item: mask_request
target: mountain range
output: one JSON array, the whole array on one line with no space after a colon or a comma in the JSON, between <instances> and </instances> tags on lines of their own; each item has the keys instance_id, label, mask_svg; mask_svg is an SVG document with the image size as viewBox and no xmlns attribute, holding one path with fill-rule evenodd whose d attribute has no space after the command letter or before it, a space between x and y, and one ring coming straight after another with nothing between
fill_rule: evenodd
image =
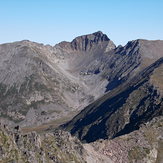
<instances>
[{"instance_id":1,"label":"mountain range","mask_svg":"<svg viewBox=\"0 0 163 163\"><path fill-rule=\"evenodd\" d=\"M77 37L70 42L64 41L54 46L41 44L26 40L10 43L0 44L0 113L1 133L1 139L5 135L12 145L9 149L3 149L4 142L0 142L0 154L4 163L9 157L3 155L4 150L10 151L14 148L18 154L17 162L21 162L24 159L31 162L28 158L29 152L33 153L30 159L39 162L36 157L41 150L44 155L43 157L39 156L40 162L64 162L69 161L80 162L84 161L89 163L100 162L111 162L115 163L124 162L142 162L161 163L163 150L162 136L163 123L162 119L163 111L163 40L155 40L152 41L141 39L130 41L124 46L116 46L108 37L100 31L94 33ZM56 149L58 153L56 154L52 147L52 154L47 154L48 150L44 146L50 146L49 142L53 142L57 143L60 142ZM33 131L36 138L33 143L32 151L24 145L24 140L31 142L31 135ZM114 144L120 150L124 143L128 144L125 150L120 153L114 149ZM147 141L147 137L153 132L147 132L154 129L157 134ZM66 136L68 146L63 149L60 141L64 141ZM17 131L13 130L14 126L19 126ZM60 158L58 154L65 155L65 158ZM67 154L65 148L70 149ZM16 132L13 139L11 135ZM75 150L75 156L72 155ZM111 153L115 155L114 159ZM134 136L135 132L138 136ZM14 156L11 160L15 160ZM144 152L143 156L140 154ZM46 136L48 141L46 142Z\"/></svg>"}]
</instances>

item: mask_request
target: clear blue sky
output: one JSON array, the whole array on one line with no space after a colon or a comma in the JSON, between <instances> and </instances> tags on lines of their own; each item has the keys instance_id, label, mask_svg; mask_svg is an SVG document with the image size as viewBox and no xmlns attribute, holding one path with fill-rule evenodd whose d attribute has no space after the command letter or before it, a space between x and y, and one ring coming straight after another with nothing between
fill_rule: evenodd
<instances>
[{"instance_id":1,"label":"clear blue sky","mask_svg":"<svg viewBox=\"0 0 163 163\"><path fill-rule=\"evenodd\" d=\"M110 39L114 41L117 45L120 44L125 45L127 41L136 39L140 38L149 39L163 39L163 0L0 0L0 43L10 42L27 39L32 41L41 42L45 44L49 44L53 45L63 40L67 41L71 41L75 37L81 35L95 32L100 30L108 35Z\"/></svg>"}]
</instances>

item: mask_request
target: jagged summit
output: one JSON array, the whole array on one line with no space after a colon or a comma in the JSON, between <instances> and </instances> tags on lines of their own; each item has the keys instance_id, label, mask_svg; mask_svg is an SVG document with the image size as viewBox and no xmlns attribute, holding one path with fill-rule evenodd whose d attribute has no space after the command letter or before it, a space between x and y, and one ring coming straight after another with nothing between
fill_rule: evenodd
<instances>
[{"instance_id":1,"label":"jagged summit","mask_svg":"<svg viewBox=\"0 0 163 163\"><path fill-rule=\"evenodd\" d=\"M84 51L91 50L92 47L96 45L106 43L106 42L109 43L110 39L106 36L108 35L103 34L103 33L99 31L91 34L80 36L74 39L71 43L71 45L72 49L76 50L80 50Z\"/></svg>"},{"instance_id":2,"label":"jagged summit","mask_svg":"<svg viewBox=\"0 0 163 163\"><path fill-rule=\"evenodd\" d=\"M84 35L76 37L72 42L79 39L87 39L91 41L97 42L102 41L100 42L105 41L109 41L110 40L107 35L102 33L101 31L96 31L98 32L95 32L91 34Z\"/></svg>"},{"instance_id":3,"label":"jagged summit","mask_svg":"<svg viewBox=\"0 0 163 163\"><path fill-rule=\"evenodd\" d=\"M104 34L103 32L99 30L99 31L93 33L91 33L96 35L97 34L105 35Z\"/></svg>"},{"instance_id":4,"label":"jagged summit","mask_svg":"<svg viewBox=\"0 0 163 163\"><path fill-rule=\"evenodd\" d=\"M102 33L101 31L96 31L98 32L93 32L95 33L79 36L72 40L72 42L68 42L64 41L58 44L59 46L63 48L70 49L77 51L89 51L96 47L98 44L101 48L101 46L104 46L111 50L112 49L114 49L116 47L114 43L109 39L107 35Z\"/></svg>"}]
</instances>

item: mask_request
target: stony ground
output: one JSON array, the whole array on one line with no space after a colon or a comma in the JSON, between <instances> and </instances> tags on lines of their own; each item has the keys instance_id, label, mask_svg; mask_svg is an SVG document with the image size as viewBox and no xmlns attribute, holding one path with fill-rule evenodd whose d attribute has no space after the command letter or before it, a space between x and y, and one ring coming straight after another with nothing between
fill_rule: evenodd
<instances>
[{"instance_id":1,"label":"stony ground","mask_svg":"<svg viewBox=\"0 0 163 163\"><path fill-rule=\"evenodd\" d=\"M99 140L93 143L87 144L82 144L77 138L73 137L67 132L60 130L56 130L52 132L42 133L39 134L35 131L23 133L21 129L17 126L13 129L1 123L0 130L0 162L3 163L61 163L119 163L162 163L163 157L163 117L153 119L150 123L145 124L138 130L126 135L116 138L112 140Z\"/></svg>"}]
</instances>

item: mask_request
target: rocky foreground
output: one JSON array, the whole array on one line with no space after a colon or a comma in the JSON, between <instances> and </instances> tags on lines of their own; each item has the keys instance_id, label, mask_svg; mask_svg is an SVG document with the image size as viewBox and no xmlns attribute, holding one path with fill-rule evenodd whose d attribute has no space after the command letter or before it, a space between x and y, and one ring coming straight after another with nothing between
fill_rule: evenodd
<instances>
[{"instance_id":1,"label":"rocky foreground","mask_svg":"<svg viewBox=\"0 0 163 163\"><path fill-rule=\"evenodd\" d=\"M129 134L118 137L112 140L99 140L95 142L88 144L82 144L77 138L70 135L69 133L62 130L57 130L50 132L39 134L35 132L25 133L17 126L13 129L11 129L4 124L0 126L0 162L3 163L53 163L118 163L132 163L130 162L139 163L162 163L163 159L163 117L159 117L154 119L149 123L144 124L140 129Z\"/></svg>"}]
</instances>

